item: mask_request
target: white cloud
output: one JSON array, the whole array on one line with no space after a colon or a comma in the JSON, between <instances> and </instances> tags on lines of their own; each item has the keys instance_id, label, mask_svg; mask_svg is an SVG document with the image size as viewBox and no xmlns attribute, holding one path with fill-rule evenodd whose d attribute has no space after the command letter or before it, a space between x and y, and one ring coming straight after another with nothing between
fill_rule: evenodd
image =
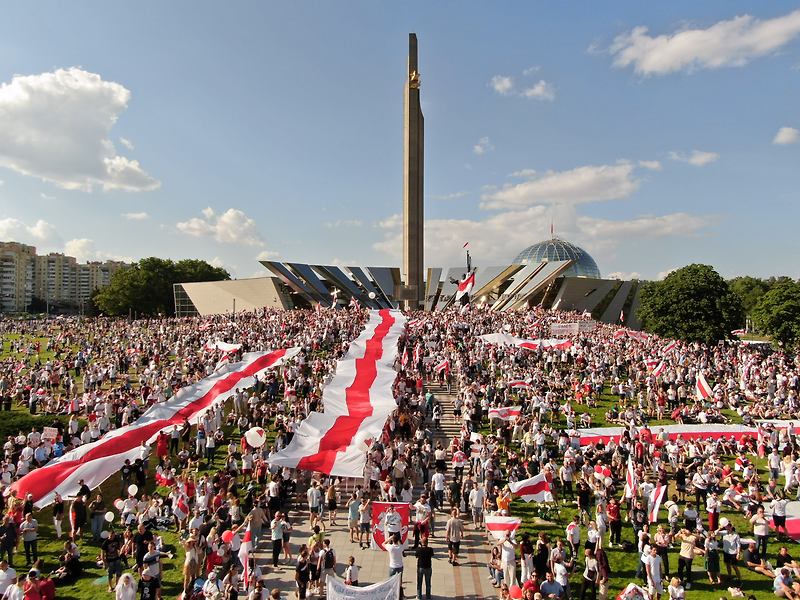
<instances>
[{"instance_id":1,"label":"white cloud","mask_svg":"<svg viewBox=\"0 0 800 600\"><path fill-rule=\"evenodd\" d=\"M536 170L532 169L520 169L522 170L515 171L510 174L511 177L524 178L533 178L536 174ZM483 186L488 189L496 189L496 186Z\"/></svg>"},{"instance_id":2,"label":"white cloud","mask_svg":"<svg viewBox=\"0 0 800 600\"><path fill-rule=\"evenodd\" d=\"M360 227L364 224L361 220L357 219L343 219L324 223L325 228L333 229L349 227Z\"/></svg>"},{"instance_id":3,"label":"white cloud","mask_svg":"<svg viewBox=\"0 0 800 600\"><path fill-rule=\"evenodd\" d=\"M712 69L743 66L753 59L773 53L800 35L800 9L788 14L771 19L761 20L749 15L737 16L731 19L718 22L705 29L696 29L685 28L674 33L655 36L648 35L648 27L640 26L616 37L609 50L614 59L614 66L621 68L632 67L636 73L646 76L667 74L678 71L692 71L698 69Z\"/></svg>"},{"instance_id":4,"label":"white cloud","mask_svg":"<svg viewBox=\"0 0 800 600\"><path fill-rule=\"evenodd\" d=\"M105 190L144 191L157 189L161 183L144 171L137 161L118 155L108 134L130 101L130 91L118 83L105 81L98 75L75 67L37 75L17 75L0 87L0 166L53 183L64 189L90 191L98 187Z\"/></svg>"},{"instance_id":5,"label":"white cloud","mask_svg":"<svg viewBox=\"0 0 800 600\"><path fill-rule=\"evenodd\" d=\"M790 127L781 127L776 134L772 143L778 145L788 145L796 143L800 140L800 132L798 129Z\"/></svg>"},{"instance_id":6,"label":"white cloud","mask_svg":"<svg viewBox=\"0 0 800 600\"><path fill-rule=\"evenodd\" d=\"M462 198L469 195L469 192L465 191L457 191L459 192L454 192L446 194L438 195L431 196L431 199L438 200L453 200Z\"/></svg>"},{"instance_id":7,"label":"white cloud","mask_svg":"<svg viewBox=\"0 0 800 600\"><path fill-rule=\"evenodd\" d=\"M591 237L601 239L612 239L620 237L645 237L649 239L658 237L679 236L690 236L707 227L710 221L708 217L697 215L691 215L683 212L657 216L645 215L622 221L616 221L583 216L577 218L577 225L580 231Z\"/></svg>"},{"instance_id":8,"label":"white cloud","mask_svg":"<svg viewBox=\"0 0 800 600\"><path fill-rule=\"evenodd\" d=\"M95 246L95 242L91 239L85 238L76 238L65 242L63 252L68 256L75 257L78 262L116 260L122 261L130 263L135 261L132 257L114 255L106 252L97 250Z\"/></svg>"},{"instance_id":9,"label":"white cloud","mask_svg":"<svg viewBox=\"0 0 800 600\"><path fill-rule=\"evenodd\" d=\"M41 194L40 192L40 197L45 200L50 201L56 200L56 197L51 195L45 194L47 193L42 192Z\"/></svg>"},{"instance_id":10,"label":"white cloud","mask_svg":"<svg viewBox=\"0 0 800 600\"><path fill-rule=\"evenodd\" d=\"M687 154L673 151L669 153L669 158L675 161L684 162L694 166L701 167L717 161L720 155L714 152L694 150L689 154Z\"/></svg>"},{"instance_id":11,"label":"white cloud","mask_svg":"<svg viewBox=\"0 0 800 600\"><path fill-rule=\"evenodd\" d=\"M128 139L120 136L119 141L123 146L129 150L134 150L135 148L134 144Z\"/></svg>"},{"instance_id":12,"label":"white cloud","mask_svg":"<svg viewBox=\"0 0 800 600\"><path fill-rule=\"evenodd\" d=\"M661 280L665 279L668 275L674 271L675 271L680 267L672 267L665 270L659 272L656 277L657 280Z\"/></svg>"},{"instance_id":13,"label":"white cloud","mask_svg":"<svg viewBox=\"0 0 800 600\"><path fill-rule=\"evenodd\" d=\"M517 208L539 203L553 204L558 203L574 204L626 198L636 191L640 182L634 178L634 167L629 162L613 165L585 166L561 172L549 171L538 177L532 178L520 183L507 185L495 192L483 195L481 207L490 209Z\"/></svg>"},{"instance_id":14,"label":"white cloud","mask_svg":"<svg viewBox=\"0 0 800 600\"><path fill-rule=\"evenodd\" d=\"M604 277L610 279L627 280L640 279L641 277L640 273L636 272L626 272L617 271L609 273Z\"/></svg>"},{"instance_id":15,"label":"white cloud","mask_svg":"<svg viewBox=\"0 0 800 600\"><path fill-rule=\"evenodd\" d=\"M264 242L257 229L256 222L239 209L230 208L222 214L217 214L209 207L202 210L203 218L195 217L183 222L176 223L177 229L185 234L196 237L210 237L220 243L253 246L263 246Z\"/></svg>"},{"instance_id":16,"label":"white cloud","mask_svg":"<svg viewBox=\"0 0 800 600\"><path fill-rule=\"evenodd\" d=\"M50 246L55 245L60 245L60 238L53 225L41 219L37 220L34 224L29 225L18 219L12 218L0 219L0 240L5 241L17 241L23 243L38 243Z\"/></svg>"},{"instance_id":17,"label":"white cloud","mask_svg":"<svg viewBox=\"0 0 800 600\"><path fill-rule=\"evenodd\" d=\"M135 221L141 221L149 219L149 214L146 212L131 212L129 213L123 213L123 217L128 220Z\"/></svg>"},{"instance_id":18,"label":"white cloud","mask_svg":"<svg viewBox=\"0 0 800 600\"><path fill-rule=\"evenodd\" d=\"M377 223L377 227L384 229L394 229L402 226L403 220L402 214L396 213L382 220Z\"/></svg>"},{"instance_id":19,"label":"white cloud","mask_svg":"<svg viewBox=\"0 0 800 600\"><path fill-rule=\"evenodd\" d=\"M540 66L534 65L523 70L523 75L527 76L539 71L541 68Z\"/></svg>"},{"instance_id":20,"label":"white cloud","mask_svg":"<svg viewBox=\"0 0 800 600\"><path fill-rule=\"evenodd\" d=\"M500 75L497 75L491 78L490 84L494 91L502 95L507 95L513 92L514 84L512 77Z\"/></svg>"},{"instance_id":21,"label":"white cloud","mask_svg":"<svg viewBox=\"0 0 800 600\"><path fill-rule=\"evenodd\" d=\"M640 167L644 168L649 170L658 171L662 170L662 166L659 160L640 160L638 163Z\"/></svg>"},{"instance_id":22,"label":"white cloud","mask_svg":"<svg viewBox=\"0 0 800 600\"><path fill-rule=\"evenodd\" d=\"M575 215L574 207L554 207L539 205L522 209L502 212L480 220L464 219L430 219L426 221L425 232L426 263L445 266L462 264L464 240L469 239L471 253L481 265L506 264L521 250L535 241L549 237L549 225L552 218L557 223L559 235L577 243L591 253L597 250L609 250L624 240L671 236L682 237L696 235L711 221L707 218L679 213L656 216L645 216L623 221L613 221ZM386 254L394 260L400 260L402 245L401 222L391 218L392 227L385 228L385 239L373 244L373 248Z\"/></svg>"},{"instance_id":23,"label":"white cloud","mask_svg":"<svg viewBox=\"0 0 800 600\"><path fill-rule=\"evenodd\" d=\"M552 84L544 80L540 80L534 85L524 90L521 95L527 98L548 101L553 101L555 98L555 89Z\"/></svg>"},{"instance_id":24,"label":"white cloud","mask_svg":"<svg viewBox=\"0 0 800 600\"><path fill-rule=\"evenodd\" d=\"M276 251L272 251L264 250L256 256L255 260L260 261L265 261L274 260L280 257L280 253ZM264 276L263 272L260 276Z\"/></svg>"},{"instance_id":25,"label":"white cloud","mask_svg":"<svg viewBox=\"0 0 800 600\"><path fill-rule=\"evenodd\" d=\"M482 155L490 151L494 150L494 147L490 141L489 137L482 137L473 147L473 152L477 155Z\"/></svg>"},{"instance_id":26,"label":"white cloud","mask_svg":"<svg viewBox=\"0 0 800 600\"><path fill-rule=\"evenodd\" d=\"M224 260L217 256L214 256L209 262L210 265L214 267L221 268L225 268Z\"/></svg>"}]
</instances>

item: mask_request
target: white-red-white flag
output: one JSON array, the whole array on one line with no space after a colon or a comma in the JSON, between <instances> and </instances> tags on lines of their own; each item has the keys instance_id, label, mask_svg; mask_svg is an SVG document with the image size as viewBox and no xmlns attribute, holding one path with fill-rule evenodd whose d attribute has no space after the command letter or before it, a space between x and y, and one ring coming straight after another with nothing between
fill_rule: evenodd
<instances>
[{"instance_id":1,"label":"white-red-white flag","mask_svg":"<svg viewBox=\"0 0 800 600\"><path fill-rule=\"evenodd\" d=\"M463 248L465 249L469 247L469 242L465 242L467 243L464 243Z\"/></svg>"},{"instance_id":2,"label":"white-red-white flag","mask_svg":"<svg viewBox=\"0 0 800 600\"><path fill-rule=\"evenodd\" d=\"M413 356L414 364L418 365L422 357L422 348L420 344L417 344L414 350Z\"/></svg>"},{"instance_id":3,"label":"white-red-white flag","mask_svg":"<svg viewBox=\"0 0 800 600\"><path fill-rule=\"evenodd\" d=\"M656 359L649 358L644 360L645 365L648 371L653 371L651 370L655 369L658 364L658 360Z\"/></svg>"},{"instance_id":4,"label":"white-red-white flag","mask_svg":"<svg viewBox=\"0 0 800 600\"><path fill-rule=\"evenodd\" d=\"M712 394L712 390L706 380L704 376L701 372L698 372L696 383L696 395L697 399L701 401L709 398Z\"/></svg>"},{"instance_id":5,"label":"white-red-white flag","mask_svg":"<svg viewBox=\"0 0 800 600\"><path fill-rule=\"evenodd\" d=\"M475 284L475 272L471 272L463 281L459 282L455 298L457 302L459 300L464 296L470 294Z\"/></svg>"},{"instance_id":6,"label":"white-red-white flag","mask_svg":"<svg viewBox=\"0 0 800 600\"><path fill-rule=\"evenodd\" d=\"M445 371L446 374L450 372L449 360L446 358L434 366L434 370L438 373Z\"/></svg>"},{"instance_id":7,"label":"white-red-white flag","mask_svg":"<svg viewBox=\"0 0 800 600\"><path fill-rule=\"evenodd\" d=\"M620 323L624 323L624 313L622 309L620 312L619 319Z\"/></svg>"},{"instance_id":8,"label":"white-red-white flag","mask_svg":"<svg viewBox=\"0 0 800 600\"><path fill-rule=\"evenodd\" d=\"M664 347L662 351L662 354L666 354L674 350L677 346L677 341L673 340Z\"/></svg>"},{"instance_id":9,"label":"white-red-white flag","mask_svg":"<svg viewBox=\"0 0 800 600\"><path fill-rule=\"evenodd\" d=\"M628 499L632 498L635 494L637 479L632 457L633 456L629 456L627 465L626 478L626 483L624 493L624 497Z\"/></svg>"},{"instance_id":10,"label":"white-red-white flag","mask_svg":"<svg viewBox=\"0 0 800 600\"><path fill-rule=\"evenodd\" d=\"M520 527L522 519L517 517L487 515L485 518L485 524L487 529L494 538L498 540L503 540L507 537L514 538L514 532Z\"/></svg>"},{"instance_id":11,"label":"white-red-white flag","mask_svg":"<svg viewBox=\"0 0 800 600\"><path fill-rule=\"evenodd\" d=\"M408 347L406 346L402 354L401 359L401 365L402 365L404 369L408 364L409 360L409 356Z\"/></svg>"},{"instance_id":12,"label":"white-red-white flag","mask_svg":"<svg viewBox=\"0 0 800 600\"><path fill-rule=\"evenodd\" d=\"M659 482L650 494L649 499L649 503L648 518L650 523L656 522L658 518L658 513L659 509L667 490L667 486L660 483Z\"/></svg>"},{"instance_id":13,"label":"white-red-white flag","mask_svg":"<svg viewBox=\"0 0 800 600\"><path fill-rule=\"evenodd\" d=\"M744 329L736 329L731 331L731 334L738 337L746 334L746 330Z\"/></svg>"},{"instance_id":14,"label":"white-red-white flag","mask_svg":"<svg viewBox=\"0 0 800 600\"><path fill-rule=\"evenodd\" d=\"M488 410L488 415L489 419L497 419L506 421L518 419L521 414L521 406L512 406L510 407L490 407Z\"/></svg>"},{"instance_id":15,"label":"white-red-white flag","mask_svg":"<svg viewBox=\"0 0 800 600\"><path fill-rule=\"evenodd\" d=\"M358 301L355 296L352 296L349 304L350 308L358 309L360 306Z\"/></svg>"},{"instance_id":16,"label":"white-red-white flag","mask_svg":"<svg viewBox=\"0 0 800 600\"><path fill-rule=\"evenodd\" d=\"M656 377L657 377L663 374L666 369L666 364L663 360L659 362L659 363L653 370L652 374Z\"/></svg>"},{"instance_id":17,"label":"white-red-white flag","mask_svg":"<svg viewBox=\"0 0 800 600\"><path fill-rule=\"evenodd\" d=\"M554 500L549 482L548 482L544 473L540 473L534 477L521 481L509 483L509 487L513 493L519 496L526 502L551 502Z\"/></svg>"},{"instance_id":18,"label":"white-red-white flag","mask_svg":"<svg viewBox=\"0 0 800 600\"><path fill-rule=\"evenodd\" d=\"M524 380L513 380L508 383L508 387L511 388L516 388L520 387L524 388L528 388L530 387L530 383Z\"/></svg>"}]
</instances>

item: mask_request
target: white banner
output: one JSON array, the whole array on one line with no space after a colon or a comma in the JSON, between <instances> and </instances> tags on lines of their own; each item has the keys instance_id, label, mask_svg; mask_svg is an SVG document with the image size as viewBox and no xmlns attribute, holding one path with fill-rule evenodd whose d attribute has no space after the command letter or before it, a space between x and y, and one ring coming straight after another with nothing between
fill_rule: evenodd
<instances>
[{"instance_id":1,"label":"white banner","mask_svg":"<svg viewBox=\"0 0 800 600\"><path fill-rule=\"evenodd\" d=\"M346 585L343 579L335 576L331 576L327 577L327 600L398 600L400 596L400 582L401 574L395 574L389 579L385 581L367 586L357 587Z\"/></svg>"},{"instance_id":2,"label":"white banner","mask_svg":"<svg viewBox=\"0 0 800 600\"><path fill-rule=\"evenodd\" d=\"M577 322L572 322L570 323L552 323L550 326L550 331L551 335L556 336L565 336L576 335L579 331L579 327Z\"/></svg>"},{"instance_id":3,"label":"white banner","mask_svg":"<svg viewBox=\"0 0 800 600\"><path fill-rule=\"evenodd\" d=\"M42 439L48 439L53 441L57 439L58 433L58 429L55 427L49 427L47 426L43 428Z\"/></svg>"}]
</instances>

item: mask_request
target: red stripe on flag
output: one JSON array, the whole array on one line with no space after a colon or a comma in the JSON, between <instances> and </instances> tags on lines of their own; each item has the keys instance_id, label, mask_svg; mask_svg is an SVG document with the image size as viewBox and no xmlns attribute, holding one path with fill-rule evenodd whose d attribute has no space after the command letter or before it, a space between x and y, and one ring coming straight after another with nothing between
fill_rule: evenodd
<instances>
[{"instance_id":1,"label":"red stripe on flag","mask_svg":"<svg viewBox=\"0 0 800 600\"><path fill-rule=\"evenodd\" d=\"M549 483L545 480L528 485L517 490L514 493L519 496L525 496L538 494L543 492L547 492L551 491Z\"/></svg>"},{"instance_id":2,"label":"red stripe on flag","mask_svg":"<svg viewBox=\"0 0 800 600\"><path fill-rule=\"evenodd\" d=\"M32 471L14 484L11 489L17 489L18 498L30 493L36 501L55 488L77 469L92 461L111 457L131 450L139 446L161 430L173 425L179 425L195 414L211 405L218 396L233 389L241 380L267 368L285 355L286 350L282 349L259 358L242 370L233 372L219 381L203 396L179 410L170 418L156 421L130 431L126 434L101 440L78 460L57 462Z\"/></svg>"},{"instance_id":3,"label":"red stripe on flag","mask_svg":"<svg viewBox=\"0 0 800 600\"><path fill-rule=\"evenodd\" d=\"M363 358L356 359L356 374L352 383L346 390L346 402L348 413L337 418L331 428L325 433L320 441L318 453L302 458L295 468L329 473L336 459L338 452L347 448L360 428L364 420L373 414L373 407L370 401L370 392L377 375L377 361L381 358L383 351L383 340L389 333L395 321L389 309L383 309L379 311L382 321L376 328L372 337L367 341Z\"/></svg>"}]
</instances>

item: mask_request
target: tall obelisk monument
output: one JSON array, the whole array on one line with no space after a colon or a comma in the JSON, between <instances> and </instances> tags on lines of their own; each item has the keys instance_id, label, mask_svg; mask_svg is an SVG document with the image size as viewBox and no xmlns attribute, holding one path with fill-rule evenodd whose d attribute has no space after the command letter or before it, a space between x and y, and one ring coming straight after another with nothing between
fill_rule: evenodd
<instances>
[{"instance_id":1,"label":"tall obelisk monument","mask_svg":"<svg viewBox=\"0 0 800 600\"><path fill-rule=\"evenodd\" d=\"M404 288L401 296L408 310L423 307L425 290L423 280L424 252L424 194L423 190L424 170L424 119L420 104L420 79L418 67L417 38L414 33L409 33L408 75L404 97L404 168L403 191L403 280Z\"/></svg>"}]
</instances>

